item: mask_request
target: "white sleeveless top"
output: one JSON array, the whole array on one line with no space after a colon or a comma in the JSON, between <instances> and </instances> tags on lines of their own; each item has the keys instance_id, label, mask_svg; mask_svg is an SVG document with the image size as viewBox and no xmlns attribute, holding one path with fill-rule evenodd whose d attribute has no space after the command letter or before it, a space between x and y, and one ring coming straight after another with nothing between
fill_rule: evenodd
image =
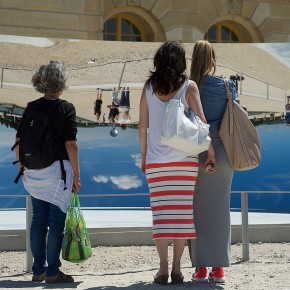
<instances>
[{"instance_id":1,"label":"white sleeveless top","mask_svg":"<svg viewBox=\"0 0 290 290\"><path fill-rule=\"evenodd\" d=\"M161 138L163 127L163 122L167 106L169 101L164 102L159 99L154 93L150 82L146 88L146 98L148 106L149 112L149 126L147 134L147 148L146 163L164 163L168 162L179 161L183 159L189 155L165 145L161 144ZM185 111L189 112L189 106L186 101L185 97L189 81L186 81L185 87L181 93L181 101L184 105ZM177 98L176 94L173 98Z\"/></svg>"}]
</instances>

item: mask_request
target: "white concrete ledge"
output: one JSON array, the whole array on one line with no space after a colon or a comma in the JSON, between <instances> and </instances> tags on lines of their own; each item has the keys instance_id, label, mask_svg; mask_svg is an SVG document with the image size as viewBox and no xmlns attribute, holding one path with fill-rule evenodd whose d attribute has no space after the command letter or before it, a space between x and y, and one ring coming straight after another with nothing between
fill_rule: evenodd
<instances>
[{"instance_id":1,"label":"white concrete ledge","mask_svg":"<svg viewBox=\"0 0 290 290\"><path fill-rule=\"evenodd\" d=\"M89 231L92 247L102 246L118 246L153 245L152 236L152 231L151 227L114 227L112 228L89 228ZM263 242L267 243L272 242L290 242L290 224L264 224L262 225L249 225L249 238L251 243ZM26 244L25 246L26 230L0 230L0 251L21 251L25 250ZM232 244L242 242L242 229L241 225L232 225Z\"/></svg>"},{"instance_id":2,"label":"white concrete ledge","mask_svg":"<svg viewBox=\"0 0 290 290\"><path fill-rule=\"evenodd\" d=\"M152 237L152 218L150 210L109 210L83 209L83 213L90 235L92 246L121 246L144 245L153 245ZM255 212L249 212L249 240L251 243L260 242L290 242L290 214L259 213ZM17 250L25 250L26 229L25 231L26 210L6 210L0 212L0 251ZM241 212L231 212L232 232L232 244L237 243L242 241Z\"/></svg>"}]
</instances>

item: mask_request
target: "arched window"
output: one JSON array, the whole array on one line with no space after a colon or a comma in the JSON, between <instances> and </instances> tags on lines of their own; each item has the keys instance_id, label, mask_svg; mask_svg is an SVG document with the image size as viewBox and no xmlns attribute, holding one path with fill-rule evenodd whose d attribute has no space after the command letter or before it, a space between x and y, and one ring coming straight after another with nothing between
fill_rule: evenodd
<instances>
[{"instance_id":1,"label":"arched window","mask_svg":"<svg viewBox=\"0 0 290 290\"><path fill-rule=\"evenodd\" d=\"M105 40L112 41L129 41L140 42L144 39L141 32L135 24L130 20L124 16L120 15L118 15L114 17L107 20L104 25L103 35L103 39Z\"/></svg>"},{"instance_id":2,"label":"arched window","mask_svg":"<svg viewBox=\"0 0 290 290\"><path fill-rule=\"evenodd\" d=\"M205 35L204 39L208 40L209 42L216 43L237 43L241 42L240 37L239 39L238 33L234 28L227 24L220 22L210 27L206 34Z\"/></svg>"}]
</instances>

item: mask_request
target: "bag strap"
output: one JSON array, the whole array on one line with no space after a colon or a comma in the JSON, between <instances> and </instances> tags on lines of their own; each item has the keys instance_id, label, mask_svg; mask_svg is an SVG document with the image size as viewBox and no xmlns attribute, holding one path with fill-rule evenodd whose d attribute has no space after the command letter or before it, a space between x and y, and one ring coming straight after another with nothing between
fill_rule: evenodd
<instances>
[{"instance_id":1,"label":"bag strap","mask_svg":"<svg viewBox=\"0 0 290 290\"><path fill-rule=\"evenodd\" d=\"M183 92L187 86L187 85L189 81L190 80L186 80L179 89L176 94L174 98L175 99L180 100L181 98L181 96Z\"/></svg>"},{"instance_id":2,"label":"bag strap","mask_svg":"<svg viewBox=\"0 0 290 290\"><path fill-rule=\"evenodd\" d=\"M64 182L64 189L62 190L66 190L67 189L66 184L66 171L65 171L63 159L58 160L60 161L61 174L61 178Z\"/></svg>"},{"instance_id":3,"label":"bag strap","mask_svg":"<svg viewBox=\"0 0 290 290\"><path fill-rule=\"evenodd\" d=\"M71 207L75 207L80 208L80 203L78 194L75 192L73 192L71 199Z\"/></svg>"},{"instance_id":4,"label":"bag strap","mask_svg":"<svg viewBox=\"0 0 290 290\"><path fill-rule=\"evenodd\" d=\"M17 184L21 176L22 176L25 169L23 166L22 166L20 170L19 171L19 172L14 181L15 184Z\"/></svg>"},{"instance_id":5,"label":"bag strap","mask_svg":"<svg viewBox=\"0 0 290 290\"><path fill-rule=\"evenodd\" d=\"M52 112L66 100L60 100L58 101L57 101L55 105L50 108L46 114L48 119L49 119Z\"/></svg>"},{"instance_id":6,"label":"bag strap","mask_svg":"<svg viewBox=\"0 0 290 290\"><path fill-rule=\"evenodd\" d=\"M229 109L229 115L230 121L229 119L230 124L229 129L230 127L230 135L233 135L233 129L234 123L233 125L234 120L233 111L233 97L229 87L228 80L224 78L225 87L227 92L228 105Z\"/></svg>"}]
</instances>

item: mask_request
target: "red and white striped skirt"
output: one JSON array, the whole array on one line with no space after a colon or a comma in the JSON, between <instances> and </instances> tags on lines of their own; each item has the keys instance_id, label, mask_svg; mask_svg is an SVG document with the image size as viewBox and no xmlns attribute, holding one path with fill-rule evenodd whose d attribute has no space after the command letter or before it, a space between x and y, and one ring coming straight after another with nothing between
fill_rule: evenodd
<instances>
[{"instance_id":1,"label":"red and white striped skirt","mask_svg":"<svg viewBox=\"0 0 290 290\"><path fill-rule=\"evenodd\" d=\"M198 171L198 157L188 157L179 162L159 163L155 163L147 164L145 170L150 193L150 201L153 218L153 239L158 239L162 238L169 239L191 239L196 237L193 214L193 203L194 189Z\"/></svg>"}]
</instances>

